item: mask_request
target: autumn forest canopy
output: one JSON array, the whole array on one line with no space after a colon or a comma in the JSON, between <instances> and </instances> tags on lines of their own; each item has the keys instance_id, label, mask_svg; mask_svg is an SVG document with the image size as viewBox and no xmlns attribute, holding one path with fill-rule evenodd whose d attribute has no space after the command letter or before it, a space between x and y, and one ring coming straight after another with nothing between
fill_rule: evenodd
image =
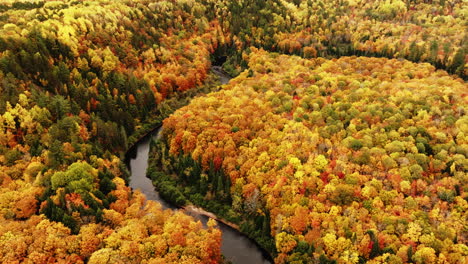
<instances>
[{"instance_id":1,"label":"autumn forest canopy","mask_svg":"<svg viewBox=\"0 0 468 264\"><path fill-rule=\"evenodd\" d=\"M162 138L152 141L147 175L164 198L179 206L194 205L212 212L235 225L268 252L276 263L465 263L468 259L468 117L467 113L468 43L467 27L468 7L463 0L328 0L316 1L278 0L244 1L210 0L61 0L57 1L7 0L0 2L0 263L225 263L221 253L221 232L211 219L206 227L182 211L167 210L127 185L131 176L124 162L125 153L153 129L162 125ZM215 62L223 61L222 69L234 78L221 87L210 67Z\"/></svg>"}]
</instances>

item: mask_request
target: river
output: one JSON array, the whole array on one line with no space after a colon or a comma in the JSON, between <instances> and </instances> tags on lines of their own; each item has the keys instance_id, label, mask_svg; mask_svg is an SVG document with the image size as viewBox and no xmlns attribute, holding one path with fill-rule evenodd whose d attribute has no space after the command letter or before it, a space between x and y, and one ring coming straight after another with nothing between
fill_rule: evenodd
<instances>
[{"instance_id":1,"label":"river","mask_svg":"<svg viewBox=\"0 0 468 264\"><path fill-rule=\"evenodd\" d=\"M218 221L218 225L222 233L222 240L221 251L225 258L235 264L268 264L272 263L267 253L259 247L250 239L236 230ZM147 199L157 201L162 204L163 208L169 208L173 210L178 210L177 208L162 199L154 188L150 179L146 177L146 172L148 165L148 157L151 138L156 136L160 130L160 128L138 142L133 149L135 155L131 158L129 163L131 175L129 184L132 189L139 189L142 193L146 195ZM220 67L213 65L212 71L219 76L222 84L227 83L231 78L222 71ZM206 215L201 215L195 212L189 212L190 215L199 220L205 225L208 219Z\"/></svg>"}]
</instances>

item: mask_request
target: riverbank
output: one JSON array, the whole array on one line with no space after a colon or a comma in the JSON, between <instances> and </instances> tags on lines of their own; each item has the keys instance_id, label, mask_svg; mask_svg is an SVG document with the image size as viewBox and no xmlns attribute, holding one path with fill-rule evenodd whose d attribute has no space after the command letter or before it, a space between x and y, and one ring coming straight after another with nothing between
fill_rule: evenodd
<instances>
[{"instance_id":1,"label":"riverbank","mask_svg":"<svg viewBox=\"0 0 468 264\"><path fill-rule=\"evenodd\" d=\"M193 213L214 219L241 234L249 238L254 245L261 249L263 255L265 255L269 262L273 263L275 249L273 237L271 237L270 224L270 220L268 215L260 215L255 212L245 213L237 212L233 210L230 198L226 197L218 197L214 191L207 189L208 183L193 182L191 186L186 179L191 179L195 181L196 175L200 178L200 175L207 173L207 178L212 178L211 173L202 171L200 167L197 163L193 161L180 167L180 164L189 159L183 158L177 160L173 157L169 156L167 147L163 140L152 141L148 164L147 176L164 199L189 213ZM182 176L189 171L194 174Z\"/></svg>"},{"instance_id":2,"label":"riverbank","mask_svg":"<svg viewBox=\"0 0 468 264\"><path fill-rule=\"evenodd\" d=\"M211 212L207 211L200 207L195 206L192 204L189 205L181 207L182 210L189 213L195 213L201 215L203 215L209 218L213 219L226 225L236 230L241 233L242 233L240 230L238 225L234 223L228 221L224 219L218 217L218 216Z\"/></svg>"},{"instance_id":3,"label":"riverbank","mask_svg":"<svg viewBox=\"0 0 468 264\"><path fill-rule=\"evenodd\" d=\"M218 71L220 70L213 69L212 73L208 76L202 85L188 90L181 93L175 93L157 105L152 116L142 124L136 127L135 131L127 140L127 149L125 153L129 152L139 141L158 129L162 125L162 121L175 111L180 108L186 105L195 97L210 93L216 91L219 87L220 82L218 79Z\"/></svg>"},{"instance_id":4,"label":"riverbank","mask_svg":"<svg viewBox=\"0 0 468 264\"><path fill-rule=\"evenodd\" d=\"M191 177L186 174L187 170L191 171L192 178L200 178L201 175L207 173L210 179L211 172L203 172L196 161L191 160L190 164L184 164L187 160L181 162L183 168L178 171L170 164L179 164L180 160L170 158L167 152L167 142L163 143L163 139L160 139L157 146L151 145L150 164L147 176L152 179L153 183L158 190L164 192L162 196L182 208L188 207L196 212L219 221L234 229L247 237L268 256L269 261L273 263L275 249L274 244L274 240L271 236L270 229L270 221L268 215L257 215L256 213L247 215L233 211L229 188L231 184L227 176L219 175L215 182L222 181L224 186L223 194L219 197L206 199L208 181L188 192L187 189L194 186L180 184L178 177L182 177L186 180ZM212 70L219 78L222 84L227 84L231 78L220 66L213 66ZM167 192L168 188L173 191ZM156 164L156 168L151 166ZM217 174L222 173L220 170Z\"/></svg>"},{"instance_id":5,"label":"riverbank","mask_svg":"<svg viewBox=\"0 0 468 264\"><path fill-rule=\"evenodd\" d=\"M152 139L160 131L155 131L144 138L135 145L135 158L130 160L131 176L129 184L134 189L140 189L142 193L146 196L148 200L154 200L159 202L163 207L177 210L181 210L206 224L210 217L218 222L218 227L222 232L222 253L229 262L224 263L273 263L271 255L252 239L242 232L240 226L204 209L193 204L188 200L184 199L185 205L181 206L176 206L178 201L166 202L172 200L164 197L154 190L154 186L158 186L159 181L146 177L145 171L152 172L151 168L147 170L148 160L149 156L149 146ZM173 193L177 191L174 186L169 193ZM156 188L161 191L166 189Z\"/></svg>"},{"instance_id":6,"label":"riverbank","mask_svg":"<svg viewBox=\"0 0 468 264\"><path fill-rule=\"evenodd\" d=\"M255 238L249 236L248 234L241 231L240 226L225 219L221 218L215 214L200 207L198 207L192 204L189 205L181 207L181 209L189 214L195 213L196 214L205 216L205 217L213 219L220 223L221 223L233 229L239 233L250 239L256 246L262 250L262 254L266 255L268 259L271 263L274 263L274 258L272 254L266 249L261 246L255 239Z\"/></svg>"},{"instance_id":7,"label":"riverbank","mask_svg":"<svg viewBox=\"0 0 468 264\"><path fill-rule=\"evenodd\" d=\"M129 182L130 186L134 189L139 189L146 195L149 200L155 200L159 202L166 208L176 209L178 208L204 222L209 218L216 220L223 234L223 242L222 247L223 254L233 263L272 263L273 259L270 253L263 248L253 238L249 237L247 233L241 231L242 227L212 212L208 211L201 207L197 206L188 199L179 200L183 194L173 186L159 186L166 181L153 181L146 177L147 165L149 156L148 155L150 143L152 139L158 132L164 118L168 116L174 111L191 101L190 99L203 94L215 91L220 87L212 77L201 87L195 89L198 91L190 91L170 99L171 101L159 106L159 112L164 112L154 121L144 125L134 133L129 140L128 149L126 157L126 164L131 168L132 172ZM214 67L211 70L220 78L222 85L231 78L221 70ZM155 191L154 187L162 192L161 194ZM130 166L130 161L132 161L132 165ZM168 203L164 201L172 201Z\"/></svg>"}]
</instances>

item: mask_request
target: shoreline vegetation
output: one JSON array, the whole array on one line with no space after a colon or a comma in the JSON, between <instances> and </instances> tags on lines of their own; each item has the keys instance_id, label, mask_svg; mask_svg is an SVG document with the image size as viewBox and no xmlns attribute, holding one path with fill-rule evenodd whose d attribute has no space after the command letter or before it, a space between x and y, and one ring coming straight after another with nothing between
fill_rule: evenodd
<instances>
[{"instance_id":1,"label":"shoreline vegetation","mask_svg":"<svg viewBox=\"0 0 468 264\"><path fill-rule=\"evenodd\" d=\"M224 0L144 0L112 1L90 0L3 0L0 4L0 263L143 263L214 264L220 261L220 231L209 222L208 229L181 212L165 211L128 187L128 170L124 163L125 152L162 122L164 147L154 158L160 160L165 173L150 172L164 195L183 205L188 199L235 224L273 253L275 263L406 263L425 264L438 262L455 263L467 258L468 168L467 82L468 64L467 4L465 0L321 0L317 1L281 0L238 1ZM216 93L201 85L210 81L211 60L223 65L225 71L236 78ZM206 89L206 95L195 98L197 88Z\"/></svg>"},{"instance_id":2,"label":"shoreline vegetation","mask_svg":"<svg viewBox=\"0 0 468 264\"><path fill-rule=\"evenodd\" d=\"M418 64L392 59L357 57L343 57L337 60L315 59L310 60L252 49L248 59L250 67L218 92L196 99L166 119L161 141L153 142L148 175L163 197L182 207L189 201L239 226L241 231L254 239L281 263L297 259L331 263L338 258L351 258L358 262L382 258L397 261L404 257L417 260L434 246L430 241L420 241L416 250L403 244L410 239L410 233L397 237L396 230L384 228L392 225L396 210L417 222L406 222L408 230L426 220L426 232L434 232L434 239L444 239L434 218L423 218L423 212L449 206L446 210L452 212L453 221L443 221L444 225L454 225L451 229L458 234L452 242L454 251L466 237L458 225L457 215L463 214L459 209L467 206L467 198L459 184L466 180L463 149L437 131L451 131L450 136L465 142L461 136L466 122L463 111L453 112L454 120L444 117L444 123L419 116L422 110L437 117L435 106L447 112L454 110L447 102L439 102L438 98L448 93L454 106L464 102L463 91L467 84L425 64ZM419 101L423 110L412 108L413 112L397 107L416 103L415 90L424 95L425 101ZM443 91L434 86L427 86L435 76L445 80L447 87ZM450 155L454 160L445 166L444 146L453 146ZM349 251L337 252L331 245L338 245L337 235ZM356 214L370 215L366 223L355 222ZM454 192L439 187L449 181L453 183ZM421 190L416 184L427 187L430 191ZM424 107L432 101L433 109ZM337 217L329 218L327 211ZM374 90L367 89L365 85L371 85Z\"/></svg>"},{"instance_id":3,"label":"shoreline vegetation","mask_svg":"<svg viewBox=\"0 0 468 264\"><path fill-rule=\"evenodd\" d=\"M153 172L156 165L154 165L155 160L151 158L155 148L161 147L161 144L155 144L154 138L150 143L149 166L147 172L147 177L153 180L153 185L160 194L163 199L169 202L173 205L185 211L192 212L199 214L220 222L234 229L239 233L244 235L250 239L268 255L272 262L276 253L269 251L273 248L268 249L257 241L258 237L250 233L246 230L242 230L240 225L230 221L223 217L223 214L217 213L207 210L198 203L198 204L186 197L182 198L181 192L178 188L177 184L171 185L171 188L163 189L161 182L167 182L162 178L154 176ZM215 84L211 81L209 84L205 84L200 88L195 88L182 94L180 97L184 98L185 100L189 100L207 93L207 90L215 91L218 90L221 85ZM154 132L156 130L162 128L162 120L159 124L150 128L144 129L141 131L146 131L134 144L138 143L138 141ZM168 115L163 120L169 116L174 111L190 103L186 101L182 104L177 104L181 100L177 100L175 104L171 104L172 111L167 111ZM201 90L201 93L197 93L193 90ZM164 173L163 171L155 169L160 173ZM151 127L150 125L144 125L144 127ZM174 198L174 193L179 195ZM216 88L214 90L208 88L210 87ZM222 76L217 75L219 79ZM140 135L143 133L138 133L136 134ZM130 147L128 151L132 151ZM189 95L185 95L189 92ZM220 204L221 207L224 204Z\"/></svg>"},{"instance_id":4,"label":"shoreline vegetation","mask_svg":"<svg viewBox=\"0 0 468 264\"><path fill-rule=\"evenodd\" d=\"M128 142L133 142L125 153L126 161L132 154L132 149L137 145L139 141L146 137L151 136L157 130L162 128L162 121L175 111L184 106L190 103L191 99L208 94L208 93L217 91L222 86L215 80L221 76L212 71L211 76L201 87L197 87L175 96L177 98L167 98L166 100L171 100L166 105L162 106L165 110L165 114L164 118L158 118L143 125L142 128L136 130L135 133L130 136ZM202 207L193 203L187 198L183 203L179 200L171 198L167 193L168 193L167 189L163 190L158 188L159 184L155 183L159 180L152 178L148 172L147 177L154 180L153 185L157 191L161 193L163 199L185 212L193 213L205 216L209 218L217 221L235 230L248 238L261 248L262 251L268 255L272 262L274 258L274 254L260 245L253 235L249 234L242 230L239 225L226 219L221 216L209 211ZM154 143L154 139L152 139L150 146L150 158L156 146ZM151 157L149 163L149 168L151 165ZM163 119L160 122L159 119Z\"/></svg>"},{"instance_id":5,"label":"shoreline vegetation","mask_svg":"<svg viewBox=\"0 0 468 264\"><path fill-rule=\"evenodd\" d=\"M240 232L241 234L240 228L238 225L219 217L213 213L205 210L205 209L196 206L192 204L180 207L183 211L188 212L192 212L201 215L203 215L209 218L213 219L226 225ZM241 233L245 235L247 234Z\"/></svg>"},{"instance_id":6,"label":"shoreline vegetation","mask_svg":"<svg viewBox=\"0 0 468 264\"><path fill-rule=\"evenodd\" d=\"M128 137L126 151L122 153L124 156L142 139L161 127L164 119L178 109L186 105L195 97L201 96L217 90L220 86L215 73L211 72L202 85L196 87L186 91L175 94L170 96L161 103L157 105L155 114L147 120L141 125L135 128L135 132Z\"/></svg>"},{"instance_id":7,"label":"shoreline vegetation","mask_svg":"<svg viewBox=\"0 0 468 264\"><path fill-rule=\"evenodd\" d=\"M257 241L258 237L253 235L245 230L243 230L239 224L230 221L223 217L223 214L219 213L218 214L213 212L201 205L194 203L188 198L182 198L178 195L175 199L174 196L167 193L171 193L182 194L178 188L177 190L177 185L167 185L167 180L165 182L163 178L153 177L149 178L153 180L153 185L160 194L163 199L183 211L191 213L191 212L208 217L209 218L217 221L235 230L241 234L247 237L255 243L262 250L264 254L266 253L271 261L275 260L274 259L274 252L270 251ZM165 184L161 186L160 181L163 180ZM219 204L219 206L223 206L223 204ZM170 186L173 188L166 188ZM149 177L152 175L150 173Z\"/></svg>"},{"instance_id":8,"label":"shoreline vegetation","mask_svg":"<svg viewBox=\"0 0 468 264\"><path fill-rule=\"evenodd\" d=\"M196 190L188 191L186 185L182 185L177 181L179 174L175 173L171 173L172 169L168 168L177 163L175 160L169 161L161 157L170 158L167 155L167 147L159 140L152 140L150 145L149 164L147 171L147 177L151 179L154 186L164 200L168 201L172 204L181 209L196 212L218 221L233 228L250 239L256 244L273 260L275 256L272 237L261 235L254 230L259 227L263 234L269 233L268 217L260 220L252 221L248 219L248 215L235 214L230 207L229 203L212 200L205 200L198 194Z\"/></svg>"},{"instance_id":9,"label":"shoreline vegetation","mask_svg":"<svg viewBox=\"0 0 468 264\"><path fill-rule=\"evenodd\" d=\"M199 207L193 204L188 204L190 205L179 207L185 212L194 213L205 216L209 218L217 221L235 230L239 233L245 236L255 243L261 250L263 255L267 255L270 261L274 262L274 255L266 249L262 247L254 237L249 236L249 234L242 231L239 225L229 221L219 216L212 212L208 211L201 207Z\"/></svg>"},{"instance_id":10,"label":"shoreline vegetation","mask_svg":"<svg viewBox=\"0 0 468 264\"><path fill-rule=\"evenodd\" d=\"M126 151L122 154L126 163L133 154L134 148L141 140L148 136L153 137L154 132L162 128L162 121L175 111L180 108L190 103L191 99L219 90L221 85L218 80L220 77L217 73L212 71L208 77L202 85L191 89L191 90L180 93L166 99L162 105L158 105L157 111L161 114L154 118L150 118L149 122L144 123L140 128L136 128L135 133L128 137L129 144ZM207 211L203 207L198 207L192 204L181 206L174 201L165 196L165 200L184 212L193 213L205 216L229 227L244 235L253 241L259 246L260 246L253 238L242 232L239 228L239 226L224 219L211 212ZM232 263L224 259L223 258L224 263L229 264ZM265 249L261 248L264 253L268 253ZM270 260L274 259L269 254ZM158 186L153 183L153 186Z\"/></svg>"}]
</instances>

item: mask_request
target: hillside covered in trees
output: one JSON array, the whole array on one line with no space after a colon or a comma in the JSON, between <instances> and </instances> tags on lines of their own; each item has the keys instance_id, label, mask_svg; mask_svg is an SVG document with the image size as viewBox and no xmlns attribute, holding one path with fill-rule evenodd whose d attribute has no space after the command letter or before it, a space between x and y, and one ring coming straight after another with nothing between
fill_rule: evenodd
<instances>
[{"instance_id":1,"label":"hillside covered in trees","mask_svg":"<svg viewBox=\"0 0 468 264\"><path fill-rule=\"evenodd\" d=\"M194 201L200 194L206 199L224 200L232 214L269 220L266 227L262 221L249 229L267 231L274 239L278 263L306 263L322 256L345 263L371 260L375 261L431 263L440 258L453 263L466 256L467 168L466 149L467 118L463 107L466 103L466 84L429 65L382 58L344 57L332 60L318 59L308 60L253 49L248 58L249 69L233 80L220 91L194 100L163 122L168 151L162 155L167 170L177 172L178 180L194 190L187 191Z\"/></svg>"},{"instance_id":2,"label":"hillside covered in trees","mask_svg":"<svg viewBox=\"0 0 468 264\"><path fill-rule=\"evenodd\" d=\"M162 210L159 204L145 201L144 196L127 188L128 172L120 157L150 122L161 122L161 112L167 112L161 103L167 96L201 85L207 77L210 64L209 55L213 48L210 40L218 29L216 22L210 23L202 16L195 18L190 7L186 12L182 6L164 2L160 3L116 1L71 1L25 2L1 3L0 42L0 222L0 263L24 262L29 263L139 263L150 260L154 263L208 263L220 261L220 231L212 227L205 229L190 217L177 213Z\"/></svg>"},{"instance_id":3,"label":"hillside covered in trees","mask_svg":"<svg viewBox=\"0 0 468 264\"><path fill-rule=\"evenodd\" d=\"M93 0L6 0L0 2L0 263L222 263L220 250L221 234L212 221L206 227L183 213L164 209L128 187L129 172L122 160L129 147L154 128L163 124L163 137L154 150L149 173L158 188L174 189L180 204L192 203L207 208L225 219L236 223L281 263L463 263L467 261L468 161L467 75L468 49L467 25L468 7L463 0L411 1L392 0L384 1L334 0L310 1L282 0L241 1L213 0ZM193 99L189 105L168 116L195 95L218 89L210 70L212 60L225 56L224 70L235 77L219 91Z\"/></svg>"}]
</instances>

